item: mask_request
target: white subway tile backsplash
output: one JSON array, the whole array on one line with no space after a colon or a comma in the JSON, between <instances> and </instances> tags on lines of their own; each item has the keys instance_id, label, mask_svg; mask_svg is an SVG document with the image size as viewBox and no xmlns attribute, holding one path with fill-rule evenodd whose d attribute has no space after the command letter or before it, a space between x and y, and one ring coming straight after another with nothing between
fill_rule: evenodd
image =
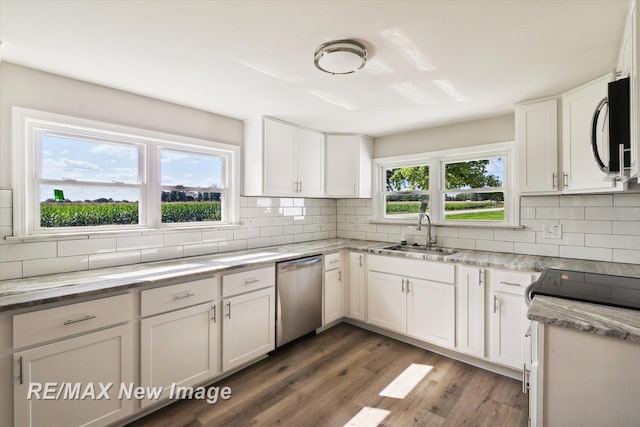
<instances>
[{"instance_id":1,"label":"white subway tile backsplash","mask_svg":"<svg viewBox=\"0 0 640 427\"><path fill-rule=\"evenodd\" d=\"M636 236L640 235L640 221L636 222L630 221L613 221L613 230L611 234L618 235L636 235Z\"/></svg>"},{"instance_id":2,"label":"white subway tile backsplash","mask_svg":"<svg viewBox=\"0 0 640 427\"><path fill-rule=\"evenodd\" d=\"M116 252L116 237L110 238L96 238L76 240L66 240L58 241L58 256L62 257L67 256L90 254L96 254L108 252Z\"/></svg>"},{"instance_id":3,"label":"white subway tile backsplash","mask_svg":"<svg viewBox=\"0 0 640 427\"><path fill-rule=\"evenodd\" d=\"M498 241L523 242L521 243L534 243L536 240L536 236L535 232L526 230L521 230L517 231L513 230L495 230L494 235L494 239Z\"/></svg>"},{"instance_id":4,"label":"white subway tile backsplash","mask_svg":"<svg viewBox=\"0 0 640 427\"><path fill-rule=\"evenodd\" d=\"M0 207L0 226L12 226L12 208L10 207Z\"/></svg>"},{"instance_id":5,"label":"white subway tile backsplash","mask_svg":"<svg viewBox=\"0 0 640 427\"><path fill-rule=\"evenodd\" d=\"M0 280L6 280L20 278L22 277L22 262L18 261L14 261L12 262L4 262L0 263Z\"/></svg>"},{"instance_id":6,"label":"white subway tile backsplash","mask_svg":"<svg viewBox=\"0 0 640 427\"><path fill-rule=\"evenodd\" d=\"M607 195L567 195L560 197L560 206L573 206L577 207L596 206L613 206L613 196L609 194Z\"/></svg>"},{"instance_id":7,"label":"white subway tile backsplash","mask_svg":"<svg viewBox=\"0 0 640 427\"><path fill-rule=\"evenodd\" d=\"M248 239L247 244L247 248L250 249L264 247L272 245L272 241L271 237L262 237L260 238Z\"/></svg>"},{"instance_id":8,"label":"white subway tile backsplash","mask_svg":"<svg viewBox=\"0 0 640 427\"><path fill-rule=\"evenodd\" d=\"M536 207L536 219L576 219L580 220L585 218L585 207ZM593 209L599 209L598 207Z\"/></svg>"},{"instance_id":9,"label":"white subway tile backsplash","mask_svg":"<svg viewBox=\"0 0 640 427\"><path fill-rule=\"evenodd\" d=\"M612 261L612 249L606 248L586 247L564 246L560 246L560 257L603 261Z\"/></svg>"},{"instance_id":10,"label":"white subway tile backsplash","mask_svg":"<svg viewBox=\"0 0 640 427\"><path fill-rule=\"evenodd\" d=\"M640 250L615 249L613 249L613 262L640 264Z\"/></svg>"},{"instance_id":11,"label":"white subway tile backsplash","mask_svg":"<svg viewBox=\"0 0 640 427\"><path fill-rule=\"evenodd\" d=\"M590 220L607 220L630 221L636 221L640 220L640 207L585 207L585 219Z\"/></svg>"},{"instance_id":12,"label":"white subway tile backsplash","mask_svg":"<svg viewBox=\"0 0 640 427\"><path fill-rule=\"evenodd\" d=\"M202 243L211 242L218 242L222 241L233 240L234 235L233 230L218 230L214 231L202 231Z\"/></svg>"},{"instance_id":13,"label":"white subway tile backsplash","mask_svg":"<svg viewBox=\"0 0 640 427\"><path fill-rule=\"evenodd\" d=\"M636 207L640 206L640 193L621 193L613 195L613 206L620 207Z\"/></svg>"},{"instance_id":14,"label":"white subway tile backsplash","mask_svg":"<svg viewBox=\"0 0 640 427\"><path fill-rule=\"evenodd\" d=\"M3 238L6 236L12 236L13 232L13 230L11 226L0 226L0 245L5 244L12 244L14 243L10 242Z\"/></svg>"},{"instance_id":15,"label":"white subway tile backsplash","mask_svg":"<svg viewBox=\"0 0 640 427\"><path fill-rule=\"evenodd\" d=\"M543 232L536 232L536 243L540 244L553 245L578 246L585 246L585 235L582 233L568 233L563 230L562 237L558 239L556 238L545 238Z\"/></svg>"},{"instance_id":16,"label":"white subway tile backsplash","mask_svg":"<svg viewBox=\"0 0 640 427\"><path fill-rule=\"evenodd\" d=\"M284 226L283 229L283 233L286 234L298 234L303 232L303 225L294 225L290 226Z\"/></svg>"},{"instance_id":17,"label":"white subway tile backsplash","mask_svg":"<svg viewBox=\"0 0 640 427\"><path fill-rule=\"evenodd\" d=\"M522 219L520 222L521 225L525 227L526 230L537 231L542 231L544 225L555 225L560 224L560 220L542 219L539 220L535 219Z\"/></svg>"},{"instance_id":18,"label":"white subway tile backsplash","mask_svg":"<svg viewBox=\"0 0 640 427\"><path fill-rule=\"evenodd\" d=\"M238 229L234 230L234 240L248 239L257 238L260 236L260 229L258 228L248 228L246 229Z\"/></svg>"},{"instance_id":19,"label":"white subway tile backsplash","mask_svg":"<svg viewBox=\"0 0 640 427\"><path fill-rule=\"evenodd\" d=\"M451 237L445 237L441 239L441 245L445 247L450 248L465 249L472 250L476 249L476 241L468 239L462 239Z\"/></svg>"},{"instance_id":20,"label":"white subway tile backsplash","mask_svg":"<svg viewBox=\"0 0 640 427\"><path fill-rule=\"evenodd\" d=\"M476 250L499 252L514 253L514 243L512 242L495 241L483 240L476 240Z\"/></svg>"},{"instance_id":21,"label":"white subway tile backsplash","mask_svg":"<svg viewBox=\"0 0 640 427\"><path fill-rule=\"evenodd\" d=\"M164 246L176 246L180 245L202 243L202 232L195 231L193 232L181 232L165 234L164 237Z\"/></svg>"},{"instance_id":22,"label":"white subway tile backsplash","mask_svg":"<svg viewBox=\"0 0 640 427\"><path fill-rule=\"evenodd\" d=\"M179 258L183 257L183 246L177 246L173 247L165 247L161 248L145 249L141 250L141 262L147 262L156 261L170 259Z\"/></svg>"},{"instance_id":23,"label":"white subway tile backsplash","mask_svg":"<svg viewBox=\"0 0 640 427\"><path fill-rule=\"evenodd\" d=\"M390 238L389 234L385 233L370 232L365 234L366 241L367 240L378 241L383 242L387 242L391 241Z\"/></svg>"},{"instance_id":24,"label":"white subway tile backsplash","mask_svg":"<svg viewBox=\"0 0 640 427\"><path fill-rule=\"evenodd\" d=\"M159 248L163 246L164 242L163 234L159 234L155 235L133 236L117 236L117 251L125 251L137 249Z\"/></svg>"},{"instance_id":25,"label":"white subway tile backsplash","mask_svg":"<svg viewBox=\"0 0 640 427\"><path fill-rule=\"evenodd\" d=\"M226 252L239 250L243 250L247 249L247 240L242 240L222 241L218 243L218 252Z\"/></svg>"},{"instance_id":26,"label":"white subway tile backsplash","mask_svg":"<svg viewBox=\"0 0 640 427\"><path fill-rule=\"evenodd\" d=\"M489 240L494 240L494 230L488 229L461 228L458 231L458 237L462 239L468 239Z\"/></svg>"},{"instance_id":27,"label":"white subway tile backsplash","mask_svg":"<svg viewBox=\"0 0 640 427\"><path fill-rule=\"evenodd\" d=\"M260 229L260 237L265 237L278 236L283 234L283 227L281 226L277 226L275 227L265 227Z\"/></svg>"},{"instance_id":28,"label":"white subway tile backsplash","mask_svg":"<svg viewBox=\"0 0 640 427\"><path fill-rule=\"evenodd\" d=\"M536 217L536 207L530 206L526 207L521 207L520 210L520 215L522 219L535 219Z\"/></svg>"},{"instance_id":29,"label":"white subway tile backsplash","mask_svg":"<svg viewBox=\"0 0 640 427\"><path fill-rule=\"evenodd\" d=\"M218 242L214 242L210 243L205 243L193 244L185 245L183 249L185 258L186 257L213 254L218 252Z\"/></svg>"},{"instance_id":30,"label":"white subway tile backsplash","mask_svg":"<svg viewBox=\"0 0 640 427\"><path fill-rule=\"evenodd\" d=\"M310 233L319 232L322 230L321 229L319 224L306 224L308 225L303 225L303 232L306 233Z\"/></svg>"},{"instance_id":31,"label":"white subway tile backsplash","mask_svg":"<svg viewBox=\"0 0 640 427\"><path fill-rule=\"evenodd\" d=\"M293 243L293 235L281 235L279 236L273 236L272 239L272 244L275 245L282 245L289 244Z\"/></svg>"},{"instance_id":32,"label":"white subway tile backsplash","mask_svg":"<svg viewBox=\"0 0 640 427\"><path fill-rule=\"evenodd\" d=\"M559 257L559 246L557 245L544 244L522 243L514 243L514 249L515 253L527 254L532 255L540 256L544 256Z\"/></svg>"},{"instance_id":33,"label":"white subway tile backsplash","mask_svg":"<svg viewBox=\"0 0 640 427\"><path fill-rule=\"evenodd\" d=\"M440 237L449 237L458 238L459 236L459 230L463 230L456 227L436 227L435 229L435 233Z\"/></svg>"},{"instance_id":34,"label":"white subway tile backsplash","mask_svg":"<svg viewBox=\"0 0 640 427\"><path fill-rule=\"evenodd\" d=\"M612 221L582 220L560 220L563 232L603 234L611 234L612 230Z\"/></svg>"},{"instance_id":35,"label":"white subway tile backsplash","mask_svg":"<svg viewBox=\"0 0 640 427\"><path fill-rule=\"evenodd\" d=\"M280 208L280 212L282 215L289 216L302 216L303 214L303 208L299 207L282 207L284 208Z\"/></svg>"},{"instance_id":36,"label":"white subway tile backsplash","mask_svg":"<svg viewBox=\"0 0 640 427\"><path fill-rule=\"evenodd\" d=\"M294 222L294 218L292 217L272 217L272 226L279 226L292 225Z\"/></svg>"},{"instance_id":37,"label":"white subway tile backsplash","mask_svg":"<svg viewBox=\"0 0 640 427\"><path fill-rule=\"evenodd\" d=\"M560 196L523 196L520 200L520 204L522 207L529 206L535 206L539 207L546 206L550 206L555 207L560 206Z\"/></svg>"},{"instance_id":38,"label":"white subway tile backsplash","mask_svg":"<svg viewBox=\"0 0 640 427\"><path fill-rule=\"evenodd\" d=\"M637 236L621 235L609 235L589 234L585 234L585 245L587 246L605 248L633 249L640 250L640 240Z\"/></svg>"},{"instance_id":39,"label":"white subway tile backsplash","mask_svg":"<svg viewBox=\"0 0 640 427\"><path fill-rule=\"evenodd\" d=\"M79 255L81 256L60 257L40 259L32 259L23 261L23 275L26 277L68 272L79 271L88 269L88 255Z\"/></svg>"},{"instance_id":40,"label":"white subway tile backsplash","mask_svg":"<svg viewBox=\"0 0 640 427\"><path fill-rule=\"evenodd\" d=\"M141 262L141 255L139 250L133 250L135 251L114 252L89 255L89 269L103 268L124 265L136 264Z\"/></svg>"},{"instance_id":41,"label":"white subway tile backsplash","mask_svg":"<svg viewBox=\"0 0 640 427\"><path fill-rule=\"evenodd\" d=\"M57 243L54 241L51 242L12 243L12 244L0 245L0 262L18 261L36 259L49 258L54 259L57 255Z\"/></svg>"},{"instance_id":42,"label":"white subway tile backsplash","mask_svg":"<svg viewBox=\"0 0 640 427\"><path fill-rule=\"evenodd\" d=\"M293 236L294 238L294 243L310 241L313 240L313 233L298 233Z\"/></svg>"}]
</instances>

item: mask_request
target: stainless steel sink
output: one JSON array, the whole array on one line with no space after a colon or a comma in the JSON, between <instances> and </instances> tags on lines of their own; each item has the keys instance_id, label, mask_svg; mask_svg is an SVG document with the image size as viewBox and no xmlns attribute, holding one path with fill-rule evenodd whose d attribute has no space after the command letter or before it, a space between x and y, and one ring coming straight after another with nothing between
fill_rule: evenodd
<instances>
[{"instance_id":1,"label":"stainless steel sink","mask_svg":"<svg viewBox=\"0 0 640 427\"><path fill-rule=\"evenodd\" d=\"M434 247L428 248L426 246L412 245L393 245L382 248L384 249L396 251L407 252L411 252L431 254L448 255L457 252L456 250L452 249L438 247Z\"/></svg>"}]
</instances>

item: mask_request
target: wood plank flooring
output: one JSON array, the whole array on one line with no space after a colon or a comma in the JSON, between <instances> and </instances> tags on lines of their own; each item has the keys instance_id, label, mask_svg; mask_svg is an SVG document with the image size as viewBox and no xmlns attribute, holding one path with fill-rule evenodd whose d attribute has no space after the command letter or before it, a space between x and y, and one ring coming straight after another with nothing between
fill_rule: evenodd
<instances>
[{"instance_id":1,"label":"wood plank flooring","mask_svg":"<svg viewBox=\"0 0 640 427\"><path fill-rule=\"evenodd\" d=\"M320 426L341 427L365 406L391 411L380 426L526 426L528 417L527 396L521 393L520 382L471 366L347 324L342 323L316 336L299 341L276 352L266 359L215 384L220 387L229 386L232 391L231 399L213 404L197 400L180 401L134 422L130 426L211 426ZM377 395L412 363L433 365L431 372L402 400Z\"/></svg>"}]
</instances>

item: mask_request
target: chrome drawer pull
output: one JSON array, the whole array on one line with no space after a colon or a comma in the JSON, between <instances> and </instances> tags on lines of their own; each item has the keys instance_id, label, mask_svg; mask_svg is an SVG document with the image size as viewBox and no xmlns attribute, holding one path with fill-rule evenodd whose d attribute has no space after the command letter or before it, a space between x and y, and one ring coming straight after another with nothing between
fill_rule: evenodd
<instances>
[{"instance_id":1,"label":"chrome drawer pull","mask_svg":"<svg viewBox=\"0 0 640 427\"><path fill-rule=\"evenodd\" d=\"M520 284L515 282L505 281L501 281L500 283L505 285L514 286L519 286L517 287L523 286Z\"/></svg>"},{"instance_id":2,"label":"chrome drawer pull","mask_svg":"<svg viewBox=\"0 0 640 427\"><path fill-rule=\"evenodd\" d=\"M330 259L330 264L333 264L339 262L341 261L338 259L332 259L331 261Z\"/></svg>"},{"instance_id":3,"label":"chrome drawer pull","mask_svg":"<svg viewBox=\"0 0 640 427\"><path fill-rule=\"evenodd\" d=\"M195 296L195 294L193 293L187 292L181 295L174 295L173 297L173 301L175 301L191 297Z\"/></svg>"},{"instance_id":4,"label":"chrome drawer pull","mask_svg":"<svg viewBox=\"0 0 640 427\"><path fill-rule=\"evenodd\" d=\"M23 383L23 356L20 356L19 361L19 384L22 385Z\"/></svg>"},{"instance_id":5,"label":"chrome drawer pull","mask_svg":"<svg viewBox=\"0 0 640 427\"><path fill-rule=\"evenodd\" d=\"M85 321L93 319L97 318L96 317L95 315L87 315L81 318L67 320L62 324L67 325L68 325Z\"/></svg>"},{"instance_id":6,"label":"chrome drawer pull","mask_svg":"<svg viewBox=\"0 0 640 427\"><path fill-rule=\"evenodd\" d=\"M244 285L248 285L253 284L260 282L260 279L252 278L251 279L247 279L244 281Z\"/></svg>"}]
</instances>

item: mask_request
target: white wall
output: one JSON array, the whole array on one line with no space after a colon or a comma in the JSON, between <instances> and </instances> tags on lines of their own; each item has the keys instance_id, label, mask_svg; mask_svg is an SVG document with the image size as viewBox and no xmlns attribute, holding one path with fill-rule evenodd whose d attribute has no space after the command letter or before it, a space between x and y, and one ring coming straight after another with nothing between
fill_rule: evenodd
<instances>
[{"instance_id":1,"label":"white wall","mask_svg":"<svg viewBox=\"0 0 640 427\"><path fill-rule=\"evenodd\" d=\"M216 228L180 231L155 231L86 236L70 238L16 241L1 238L12 233L11 122L11 106L17 106L68 115L241 146L243 145L243 123L238 120L28 68L4 62L0 66L0 280L184 257L336 237L336 201L326 199L260 198L240 197L240 227Z\"/></svg>"},{"instance_id":2,"label":"white wall","mask_svg":"<svg viewBox=\"0 0 640 427\"><path fill-rule=\"evenodd\" d=\"M374 158L386 157L419 153L500 142L506 142L515 140L515 118L513 114L506 115L420 130L386 136L375 139L374 148Z\"/></svg>"}]
</instances>

